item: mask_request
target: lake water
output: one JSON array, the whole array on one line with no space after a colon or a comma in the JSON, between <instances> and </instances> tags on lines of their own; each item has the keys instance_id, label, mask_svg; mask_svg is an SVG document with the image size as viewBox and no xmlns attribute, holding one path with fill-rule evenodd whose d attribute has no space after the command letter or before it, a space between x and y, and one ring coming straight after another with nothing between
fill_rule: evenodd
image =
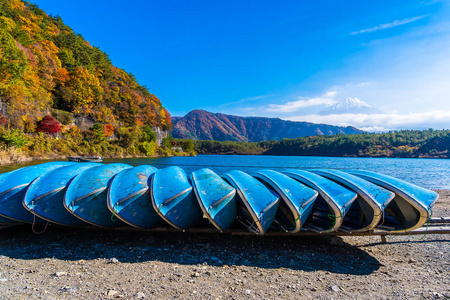
<instances>
[{"instance_id":1,"label":"lake water","mask_svg":"<svg viewBox=\"0 0 450 300\"><path fill-rule=\"evenodd\" d=\"M399 178L426 188L435 189L450 189L450 160L440 159L422 159L376 158L353 158L331 157L306 157L284 156L264 156L260 155L256 156L238 155L199 155L194 157L173 157L151 158L109 159L105 159L105 163L119 162L129 164L134 166L146 164L161 168L172 166L179 166L188 172L207 167L219 174L221 174L234 169L251 172L260 169L266 168L276 170L282 170L288 168L312 169L317 168L330 168L343 170L356 169L361 169L379 172ZM0 173L2 173L26 165L17 165L15 166L0 166ZM33 162L29 164L42 163L40 162Z\"/></svg>"}]
</instances>

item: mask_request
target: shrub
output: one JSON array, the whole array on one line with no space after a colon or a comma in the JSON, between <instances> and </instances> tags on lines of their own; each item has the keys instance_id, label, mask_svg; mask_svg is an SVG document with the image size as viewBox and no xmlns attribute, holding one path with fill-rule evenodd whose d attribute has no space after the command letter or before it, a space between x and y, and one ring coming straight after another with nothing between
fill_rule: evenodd
<instances>
[{"instance_id":1,"label":"shrub","mask_svg":"<svg viewBox=\"0 0 450 300\"><path fill-rule=\"evenodd\" d=\"M0 112L0 125L2 126L7 124L8 122L7 118L2 114Z\"/></svg>"},{"instance_id":2,"label":"shrub","mask_svg":"<svg viewBox=\"0 0 450 300\"><path fill-rule=\"evenodd\" d=\"M148 142L146 141L139 144L139 149L141 152L147 156L151 156L155 154L157 146L155 141L152 141Z\"/></svg>"},{"instance_id":3,"label":"shrub","mask_svg":"<svg viewBox=\"0 0 450 300\"><path fill-rule=\"evenodd\" d=\"M42 120L38 121L36 125L37 125L36 130L37 132L41 132L51 134L55 134L60 132L61 131L61 127L59 122L51 116L50 115L46 115Z\"/></svg>"},{"instance_id":4,"label":"shrub","mask_svg":"<svg viewBox=\"0 0 450 300\"><path fill-rule=\"evenodd\" d=\"M0 141L4 143L5 145L9 147L13 146L14 147L21 148L25 146L28 142L28 138L27 137L21 130L17 129L14 129L10 130L2 130L0 133Z\"/></svg>"}]
</instances>

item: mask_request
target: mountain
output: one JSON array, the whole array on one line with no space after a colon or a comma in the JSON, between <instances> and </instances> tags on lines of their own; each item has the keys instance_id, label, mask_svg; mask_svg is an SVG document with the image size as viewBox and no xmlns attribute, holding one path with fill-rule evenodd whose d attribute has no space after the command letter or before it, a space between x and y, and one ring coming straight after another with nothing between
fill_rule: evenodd
<instances>
[{"instance_id":1,"label":"mountain","mask_svg":"<svg viewBox=\"0 0 450 300\"><path fill-rule=\"evenodd\" d=\"M363 101L357 98L348 98L344 100L334 104L330 106L319 112L319 115L344 114L382 114L383 112L369 105Z\"/></svg>"},{"instance_id":2,"label":"mountain","mask_svg":"<svg viewBox=\"0 0 450 300\"><path fill-rule=\"evenodd\" d=\"M342 134L349 134L362 133L363 131L353 127L342 127L330 125L288 121L282 120L278 118L254 117L243 117L218 113L213 113L202 110L193 110L183 117L172 117L173 129L172 135L177 138L188 138L196 140L240 141L253 142L268 140L280 140L284 138L296 138L306 136Z\"/></svg>"},{"instance_id":3,"label":"mountain","mask_svg":"<svg viewBox=\"0 0 450 300\"><path fill-rule=\"evenodd\" d=\"M44 115L56 111L58 116L70 114L72 123L75 116L92 121L111 124L115 127L141 125L146 124L162 128L170 127L170 116L157 97L149 92L146 87L139 85L135 77L112 64L107 54L91 44L65 24L60 16L51 17L35 5L21 0L0 0L0 112L6 116L13 127L22 129Z\"/></svg>"}]
</instances>

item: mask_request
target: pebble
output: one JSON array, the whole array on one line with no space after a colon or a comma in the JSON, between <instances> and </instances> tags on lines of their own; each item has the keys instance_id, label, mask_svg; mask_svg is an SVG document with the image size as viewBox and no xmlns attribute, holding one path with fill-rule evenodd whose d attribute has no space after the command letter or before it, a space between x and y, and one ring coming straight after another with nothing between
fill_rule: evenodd
<instances>
[{"instance_id":1,"label":"pebble","mask_svg":"<svg viewBox=\"0 0 450 300\"><path fill-rule=\"evenodd\" d=\"M339 286L335 285L332 285L330 288L331 290L335 292L339 292L340 290Z\"/></svg>"},{"instance_id":2,"label":"pebble","mask_svg":"<svg viewBox=\"0 0 450 300\"><path fill-rule=\"evenodd\" d=\"M135 294L134 297L134 298L138 299L142 299L145 298L145 294L143 292L139 292Z\"/></svg>"},{"instance_id":3,"label":"pebble","mask_svg":"<svg viewBox=\"0 0 450 300\"><path fill-rule=\"evenodd\" d=\"M115 258L110 258L108 261L109 264L115 264L119 263L119 260Z\"/></svg>"},{"instance_id":4,"label":"pebble","mask_svg":"<svg viewBox=\"0 0 450 300\"><path fill-rule=\"evenodd\" d=\"M81 288L79 287L63 287L61 290L61 291L66 292L72 293L73 292L81 290Z\"/></svg>"},{"instance_id":5,"label":"pebble","mask_svg":"<svg viewBox=\"0 0 450 300\"><path fill-rule=\"evenodd\" d=\"M196 272L192 274L192 277L200 277L200 273Z\"/></svg>"},{"instance_id":6,"label":"pebble","mask_svg":"<svg viewBox=\"0 0 450 300\"><path fill-rule=\"evenodd\" d=\"M110 290L107 292L107 296L109 297L113 297L119 294L119 292L114 290Z\"/></svg>"},{"instance_id":7,"label":"pebble","mask_svg":"<svg viewBox=\"0 0 450 300\"><path fill-rule=\"evenodd\" d=\"M59 277L65 276L68 274L65 272L56 272L54 275L54 276Z\"/></svg>"}]
</instances>

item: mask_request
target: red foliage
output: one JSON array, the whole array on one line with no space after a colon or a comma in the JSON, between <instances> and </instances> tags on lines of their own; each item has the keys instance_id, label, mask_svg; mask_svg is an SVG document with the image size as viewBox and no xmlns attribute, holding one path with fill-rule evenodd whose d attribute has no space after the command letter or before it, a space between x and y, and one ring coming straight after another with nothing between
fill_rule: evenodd
<instances>
[{"instance_id":1,"label":"red foliage","mask_svg":"<svg viewBox=\"0 0 450 300\"><path fill-rule=\"evenodd\" d=\"M108 137L112 135L114 132L114 127L110 124L103 124L103 127L104 137Z\"/></svg>"},{"instance_id":2,"label":"red foliage","mask_svg":"<svg viewBox=\"0 0 450 300\"><path fill-rule=\"evenodd\" d=\"M47 114L41 121L37 122L37 126L36 131L38 132L42 132L50 134L54 134L59 132L61 131L61 127L59 122L51 116Z\"/></svg>"},{"instance_id":3,"label":"red foliage","mask_svg":"<svg viewBox=\"0 0 450 300\"><path fill-rule=\"evenodd\" d=\"M8 122L6 118L3 114L0 113L0 125L6 125Z\"/></svg>"}]
</instances>

